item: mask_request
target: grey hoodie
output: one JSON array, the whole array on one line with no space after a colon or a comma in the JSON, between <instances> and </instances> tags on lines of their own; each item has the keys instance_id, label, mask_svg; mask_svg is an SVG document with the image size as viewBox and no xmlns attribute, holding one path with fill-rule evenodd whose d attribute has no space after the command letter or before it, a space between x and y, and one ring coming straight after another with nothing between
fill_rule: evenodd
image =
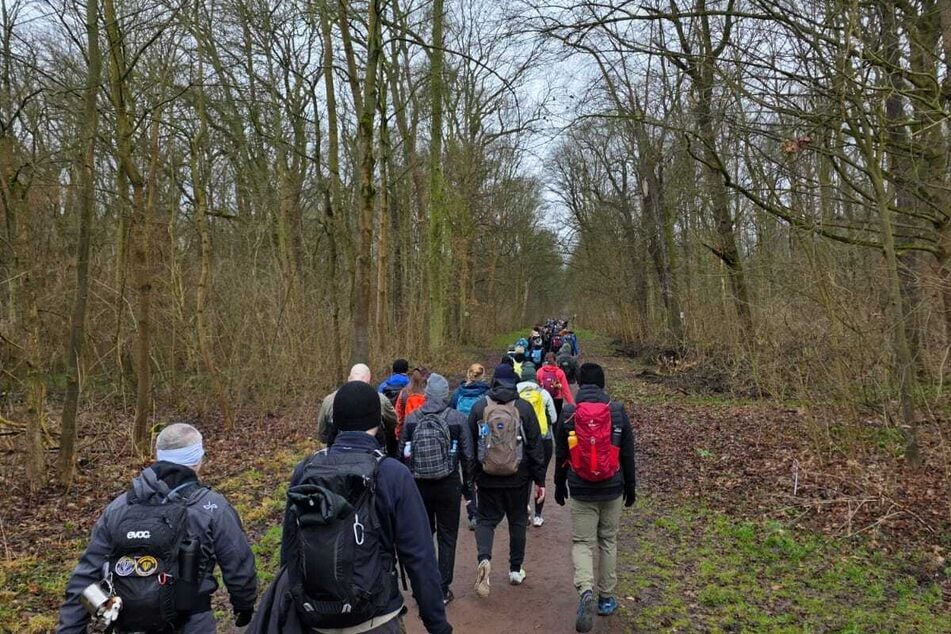
<instances>
[{"instance_id":1,"label":"grey hoodie","mask_svg":"<svg viewBox=\"0 0 951 634\"><path fill-rule=\"evenodd\" d=\"M206 487L197 487L186 491L187 503L187 531L189 536L198 539L202 555L201 562L203 576L199 588L200 596L210 596L218 587L213 574L215 564L219 565L235 611L253 610L257 591L257 581L254 557L237 513L222 495ZM102 578L102 566L112 549L110 527L119 520L128 501L129 491L111 501L94 526L89 543L67 584L65 600L60 609L57 633L76 634L85 633L90 617L79 601L79 596L86 587ZM133 481L131 491L135 500L158 502L166 499L172 489L188 481L197 481L197 475L190 468L166 462L158 462L143 470ZM189 616L183 631L200 631L191 625L193 620L207 631L208 611Z\"/></svg>"}]
</instances>

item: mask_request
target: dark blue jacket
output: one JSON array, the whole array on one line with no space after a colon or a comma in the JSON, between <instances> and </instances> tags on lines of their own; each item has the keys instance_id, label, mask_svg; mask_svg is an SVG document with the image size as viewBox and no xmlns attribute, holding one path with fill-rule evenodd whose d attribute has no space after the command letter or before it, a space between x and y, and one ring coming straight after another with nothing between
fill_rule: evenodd
<instances>
[{"instance_id":1,"label":"dark blue jacket","mask_svg":"<svg viewBox=\"0 0 951 634\"><path fill-rule=\"evenodd\" d=\"M437 566L430 527L426 510L414 479L409 470L397 460L385 457L380 463L376 483L376 499L377 511L383 526L382 545L384 549L395 552L409 575L415 599L420 608L420 616L428 632L432 634L445 634L453 631L446 618L440 575ZM368 453L381 449L377 439L364 432L339 432L329 453L352 452ZM281 552L281 565L286 565L286 544L296 538L296 525L290 512L285 511ZM398 610L403 606L403 597L394 583L393 595L381 615ZM296 486L301 479L309 457L298 464L293 473L290 486Z\"/></svg>"},{"instance_id":2,"label":"dark blue jacket","mask_svg":"<svg viewBox=\"0 0 951 634\"><path fill-rule=\"evenodd\" d=\"M229 591L232 605L236 611L253 609L257 592L257 581L254 557L236 512L222 495L208 488L200 487L187 494L187 534L198 539L203 555L204 576L200 583L199 594L208 597L219 587L213 574L216 563L220 566L223 579ZM86 587L102 578L102 565L112 550L111 529L128 503L126 491L109 504L95 525L88 545L67 584L65 602L61 605L57 633L85 633L90 616L79 600L79 596ZM167 462L156 462L133 480L132 488L136 498L163 501L175 487L188 481L197 481L198 477L192 469Z\"/></svg>"}]
</instances>

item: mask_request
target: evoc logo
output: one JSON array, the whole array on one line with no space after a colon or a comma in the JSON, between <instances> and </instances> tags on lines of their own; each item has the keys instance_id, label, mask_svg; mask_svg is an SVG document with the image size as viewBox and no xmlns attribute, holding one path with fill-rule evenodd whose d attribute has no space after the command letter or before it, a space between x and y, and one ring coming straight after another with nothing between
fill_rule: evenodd
<instances>
[{"instance_id":1,"label":"evoc logo","mask_svg":"<svg viewBox=\"0 0 951 634\"><path fill-rule=\"evenodd\" d=\"M137 539L150 539L151 535L150 536L150 531L129 531L126 536L128 540Z\"/></svg>"}]
</instances>

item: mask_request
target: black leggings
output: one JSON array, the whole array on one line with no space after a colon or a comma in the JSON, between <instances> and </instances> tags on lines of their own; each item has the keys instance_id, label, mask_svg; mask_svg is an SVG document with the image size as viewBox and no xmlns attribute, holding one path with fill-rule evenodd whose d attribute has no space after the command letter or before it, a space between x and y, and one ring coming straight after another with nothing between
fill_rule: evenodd
<instances>
[{"instance_id":1,"label":"black leggings","mask_svg":"<svg viewBox=\"0 0 951 634\"><path fill-rule=\"evenodd\" d=\"M547 439L542 439L544 451L544 463L545 473L547 474L548 467L553 455L553 439L549 438ZM535 501L535 515L541 515L544 506L545 500Z\"/></svg>"}]
</instances>

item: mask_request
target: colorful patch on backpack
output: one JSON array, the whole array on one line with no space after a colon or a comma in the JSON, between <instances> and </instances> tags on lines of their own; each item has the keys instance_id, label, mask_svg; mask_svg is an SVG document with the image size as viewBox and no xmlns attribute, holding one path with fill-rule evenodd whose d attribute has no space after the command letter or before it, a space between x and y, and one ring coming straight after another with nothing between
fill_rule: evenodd
<instances>
[{"instance_id":1,"label":"colorful patch on backpack","mask_svg":"<svg viewBox=\"0 0 951 634\"><path fill-rule=\"evenodd\" d=\"M497 424L497 429L500 430L504 429L504 423L500 422L498 423Z\"/></svg>"},{"instance_id":2,"label":"colorful patch on backpack","mask_svg":"<svg viewBox=\"0 0 951 634\"><path fill-rule=\"evenodd\" d=\"M137 559L135 563L135 569L136 575L143 577L152 575L158 570L158 563L155 557L149 556L144 556Z\"/></svg>"},{"instance_id":3,"label":"colorful patch on backpack","mask_svg":"<svg viewBox=\"0 0 951 634\"><path fill-rule=\"evenodd\" d=\"M126 577L132 575L136 569L136 561L132 558L128 556L123 556L115 563L114 568L115 574L122 577Z\"/></svg>"}]
</instances>

